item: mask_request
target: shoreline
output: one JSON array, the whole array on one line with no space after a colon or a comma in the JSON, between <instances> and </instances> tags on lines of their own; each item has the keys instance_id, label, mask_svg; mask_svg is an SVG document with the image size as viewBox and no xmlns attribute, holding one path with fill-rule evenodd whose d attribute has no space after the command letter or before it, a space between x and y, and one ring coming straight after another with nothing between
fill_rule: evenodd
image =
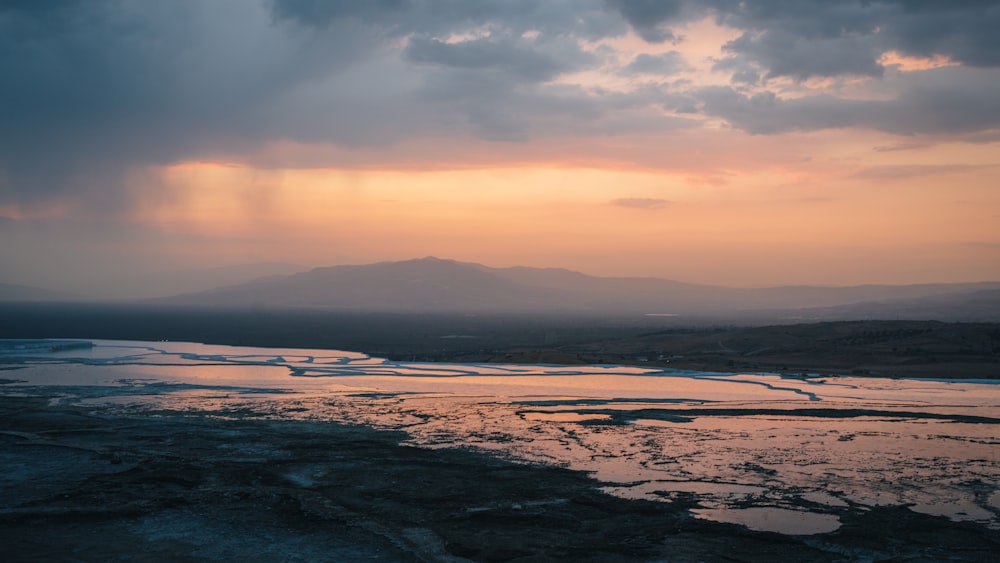
<instances>
[{"instance_id":1,"label":"shoreline","mask_svg":"<svg viewBox=\"0 0 1000 563\"><path fill-rule=\"evenodd\" d=\"M0 338L108 339L112 340L183 341L222 345L349 350L398 361L503 363L608 364L732 373L759 373L963 379L1000 379L1000 323L968 323L925 321L845 321L771 325L732 325L723 320L657 318L434 315L282 310L191 310L135 306L85 305L0 304L0 313L7 321L0 329Z\"/></svg>"},{"instance_id":2,"label":"shoreline","mask_svg":"<svg viewBox=\"0 0 1000 563\"><path fill-rule=\"evenodd\" d=\"M804 380L812 378L839 377L850 377L936 381L1000 383L1000 361L960 367L970 373L948 376L940 372L948 370L948 365L931 366L936 373L928 373L929 366L920 366L918 370L896 369L893 374L868 371L854 373L830 367L797 370L781 367L771 370L753 371L761 366L756 365L751 369L738 369L733 366L701 362L637 360L620 355L571 355L547 349L521 350L502 354L467 352L440 352L417 354L384 353L376 349L351 349L332 347L294 346L267 343L235 344L224 339L197 340L171 339L126 339L71 337L0 338L0 342L26 342L49 341L70 345L60 351L87 347L93 341L116 341L146 343L168 342L273 349L306 350L328 350L363 354L373 358L402 363L493 365L511 364L526 365L574 366L580 365L634 367L657 370L727 374L774 375L783 378Z\"/></svg>"}]
</instances>

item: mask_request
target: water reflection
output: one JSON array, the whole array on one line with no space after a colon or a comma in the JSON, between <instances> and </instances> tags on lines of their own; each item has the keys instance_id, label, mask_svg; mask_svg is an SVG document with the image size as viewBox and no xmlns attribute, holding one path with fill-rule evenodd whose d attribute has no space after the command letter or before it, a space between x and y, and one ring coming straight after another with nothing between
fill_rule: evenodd
<instances>
[{"instance_id":1,"label":"water reflection","mask_svg":"<svg viewBox=\"0 0 1000 563\"><path fill-rule=\"evenodd\" d=\"M124 410L158 409L211 412L216 415L333 420L408 431L411 443L427 447L475 447L519 460L555 464L590 472L610 494L668 502L696 498L698 517L738 523L757 529L804 534L835 530L840 512L878 505L908 505L913 510L1000 527L1000 466L997 462L1000 422L1000 387L990 382L800 377L754 374L733 375L626 367L397 363L352 352L250 348L179 343L94 341L94 347L0 347L0 359L7 368L2 393L29 393L40 387L59 387L60 400L115 405Z\"/></svg>"},{"instance_id":2,"label":"water reflection","mask_svg":"<svg viewBox=\"0 0 1000 563\"><path fill-rule=\"evenodd\" d=\"M753 507L740 509L723 508L719 509L696 509L692 511L698 517L724 522L740 524L754 530L775 532L799 535L805 535L832 532L839 528L840 524L838 517L834 515L803 512L803 511L769 507Z\"/></svg>"}]
</instances>

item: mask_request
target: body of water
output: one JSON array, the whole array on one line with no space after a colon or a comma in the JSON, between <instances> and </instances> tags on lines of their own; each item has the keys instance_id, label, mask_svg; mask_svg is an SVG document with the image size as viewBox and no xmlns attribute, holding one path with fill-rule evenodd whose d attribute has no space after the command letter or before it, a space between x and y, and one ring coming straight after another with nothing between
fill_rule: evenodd
<instances>
[{"instance_id":1,"label":"body of water","mask_svg":"<svg viewBox=\"0 0 1000 563\"><path fill-rule=\"evenodd\" d=\"M189 343L98 341L0 341L0 394L55 394L60 402L105 405L124 412L162 411L206 413L222 417L262 417L327 420L407 431L411 443L424 447L473 447L512 459L558 465L589 472L608 494L667 502L696 500L696 517L739 523L754 529L809 535L838 529L843 511L863 511L879 505L903 505L912 510L1000 528L1000 385L986 380L931 380L709 373L606 365L590 366L407 363L390 361L345 351L230 347Z\"/></svg>"}]
</instances>

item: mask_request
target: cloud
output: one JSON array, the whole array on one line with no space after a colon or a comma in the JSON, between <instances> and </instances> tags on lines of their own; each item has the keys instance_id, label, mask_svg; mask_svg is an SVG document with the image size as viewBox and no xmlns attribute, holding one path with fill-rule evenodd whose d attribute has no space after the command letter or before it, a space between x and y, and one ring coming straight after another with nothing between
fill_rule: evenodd
<instances>
[{"instance_id":1,"label":"cloud","mask_svg":"<svg viewBox=\"0 0 1000 563\"><path fill-rule=\"evenodd\" d=\"M555 0L543 3L418 1L320 2L308 0L275 0L260 4L239 0L122 3L112 0L6 4L0 5L0 72L6 79L0 98L0 204L36 205L53 198L72 197L97 210L128 205L126 184L131 170L191 159L236 159L279 141L358 147L389 144L407 138L459 138L470 135L502 140L525 140L532 133L557 134L573 117L601 123L606 112L579 90L534 87L564 73L595 63L593 56L579 48L580 40L624 33L625 22L609 16L602 3ZM443 105L460 99L458 108ZM455 41L455 35L477 36Z\"/></svg>"},{"instance_id":2,"label":"cloud","mask_svg":"<svg viewBox=\"0 0 1000 563\"><path fill-rule=\"evenodd\" d=\"M123 2L116 0L0 3L0 196L0 205L41 206L53 200L68 200L101 212L128 205L136 170L193 159L246 159L276 143L322 144L349 150L435 140L457 144L470 137L506 143L578 136L605 136L693 127L701 117L722 118L738 129L760 134L859 126L902 135L917 133L996 137L984 131L1000 126L994 93L1000 91L997 7L987 2L911 2L900 0L783 2L712 0L547 0L543 2L436 0L373 0L369 2L325 2L314 0ZM690 71L683 59L682 25L708 16L741 32L714 67L731 75L733 87L696 88L680 80L655 85L633 84L625 91L603 87L601 73L613 80L624 74L672 75ZM784 90L767 80L785 76L794 80L843 75L868 76L872 95L849 98L837 91ZM879 66L878 57L888 49L912 56L944 55L964 65L902 74ZM677 41L678 49L663 54L606 52L592 48L595 41L623 36L630 27L648 42ZM660 108L691 118L664 115ZM575 85L575 73L589 75Z\"/></svg>"},{"instance_id":3,"label":"cloud","mask_svg":"<svg viewBox=\"0 0 1000 563\"><path fill-rule=\"evenodd\" d=\"M825 0L798 0L794 1L748 0L738 2L731 0L675 0L660 2L653 0L607 0L608 6L619 12L639 36L653 43L678 39L670 28L710 14L724 25L742 31L742 35L725 46L731 57L756 67L767 77L789 77L797 80L848 75L879 76L885 71L879 60L883 52L894 51L917 57L943 56L969 66L1000 67L1000 35L994 31L1000 27L1000 4L986 1L933 2L918 0L851 0L832 2ZM742 80L749 74L744 68Z\"/></svg>"},{"instance_id":4,"label":"cloud","mask_svg":"<svg viewBox=\"0 0 1000 563\"><path fill-rule=\"evenodd\" d=\"M1000 127L1000 104L996 103L994 94L1000 86L1000 76L962 67L944 67L898 79L900 92L895 99L873 99L840 97L830 94L818 94L786 99L771 91L745 93L731 87L708 87L695 92L704 113L723 118L735 127L753 134L774 134L792 131L810 131L841 128L866 128L899 135L972 133Z\"/></svg>"},{"instance_id":5,"label":"cloud","mask_svg":"<svg viewBox=\"0 0 1000 563\"><path fill-rule=\"evenodd\" d=\"M276 18L296 22L305 26L324 27L338 21L353 19L367 23L390 23L396 21L398 16L406 16L412 11L412 4L407 0L367 0L363 2L352 2L309 0L274 0L272 4L272 12Z\"/></svg>"},{"instance_id":6,"label":"cloud","mask_svg":"<svg viewBox=\"0 0 1000 563\"><path fill-rule=\"evenodd\" d=\"M882 145L874 147L872 150L876 152L891 152L915 150L929 147L932 144L925 142L906 142L902 143L896 143L889 145Z\"/></svg>"},{"instance_id":7,"label":"cloud","mask_svg":"<svg viewBox=\"0 0 1000 563\"><path fill-rule=\"evenodd\" d=\"M0 198L28 203L71 191L80 195L83 203L97 198L96 207L124 201L121 188L130 167L163 164L194 156L207 157L241 151L265 138L290 134L285 123L267 123L267 117L286 95L299 85L352 65L378 46L378 41L356 28L339 29L336 34L294 36L275 28L269 14L250 3L232 0L207 3L185 0L166 3L125 3L97 0L90 2L45 3L46 9L0 9L0 71L7 84L0 92L0 120L4 125L0 140Z\"/></svg>"},{"instance_id":8,"label":"cloud","mask_svg":"<svg viewBox=\"0 0 1000 563\"><path fill-rule=\"evenodd\" d=\"M686 4L685 0L607 0L608 6L618 11L627 22L631 25L638 35L647 41L654 43L677 40L677 36L665 24L669 22L680 22Z\"/></svg>"},{"instance_id":9,"label":"cloud","mask_svg":"<svg viewBox=\"0 0 1000 563\"><path fill-rule=\"evenodd\" d=\"M546 83L563 74L596 64L593 55L583 52L577 45L559 41L536 44L534 40L498 33L487 37L451 42L425 37L412 37L403 51L403 58L421 70L412 94L414 100L423 106L418 111L434 120L421 128L424 133L441 130L440 124L450 123L458 136L467 133L495 141L520 142L577 127L574 122L582 124L598 122L607 112L600 100L578 89L563 87L546 87Z\"/></svg>"},{"instance_id":10,"label":"cloud","mask_svg":"<svg viewBox=\"0 0 1000 563\"><path fill-rule=\"evenodd\" d=\"M849 75L870 76L877 77L882 76L884 69L877 61L882 52L872 36L861 36L845 42L841 37L806 37L798 33L780 29L760 33L746 33L725 45L723 50L735 54L732 58L748 60L756 67L764 70L767 78L786 76L800 81L815 77L825 77Z\"/></svg>"},{"instance_id":11,"label":"cloud","mask_svg":"<svg viewBox=\"0 0 1000 563\"><path fill-rule=\"evenodd\" d=\"M491 37L451 43L431 38L414 37L404 51L405 58L411 63L436 65L455 69L496 72L517 81L538 82L548 81L563 73L578 69L595 60L593 56L578 49L562 49L561 56L550 55L546 50L523 40L519 41L509 37Z\"/></svg>"},{"instance_id":12,"label":"cloud","mask_svg":"<svg viewBox=\"0 0 1000 563\"><path fill-rule=\"evenodd\" d=\"M673 203L668 200L656 198L619 198L611 201L610 204L614 206L636 209L651 210L665 208Z\"/></svg>"},{"instance_id":13,"label":"cloud","mask_svg":"<svg viewBox=\"0 0 1000 563\"><path fill-rule=\"evenodd\" d=\"M731 72L730 78L730 82L734 84L740 84L753 86L758 84L761 80L761 72L759 66L742 59L735 57L725 57L714 61L712 68L713 71Z\"/></svg>"},{"instance_id":14,"label":"cloud","mask_svg":"<svg viewBox=\"0 0 1000 563\"><path fill-rule=\"evenodd\" d=\"M668 52L654 55L643 53L636 56L628 65L623 68L623 73L630 74L654 74L668 76L690 68L679 51L670 51Z\"/></svg>"},{"instance_id":15,"label":"cloud","mask_svg":"<svg viewBox=\"0 0 1000 563\"><path fill-rule=\"evenodd\" d=\"M477 29L535 30L545 36L554 37L571 35L576 38L592 40L625 34L628 25L620 19L610 18L604 5L600 0L547 0L543 2L531 2L500 0L483 0L472 2L465 0L375 0L358 2L313 0L271 0L271 11L275 19L315 29L326 29L346 21L375 26L396 37L404 37L412 34L443 37L453 33Z\"/></svg>"},{"instance_id":16,"label":"cloud","mask_svg":"<svg viewBox=\"0 0 1000 563\"><path fill-rule=\"evenodd\" d=\"M878 57L885 51L895 50L911 56L926 57L940 55L970 66L1000 67L1000 39L995 31L1000 24L1000 4L979 1L933 2L918 0L886 0L829 2L821 0L801 0L794 2L774 2L763 0L751 0L739 3L715 2L721 21L737 28L755 32L757 36L732 47L734 51L761 62L774 75L792 76L855 73L874 75ZM783 44L792 47L811 49L819 45L829 48L830 54L844 58L840 63L821 57L812 62L801 57L799 51L789 50L783 54L775 48Z\"/></svg>"},{"instance_id":17,"label":"cloud","mask_svg":"<svg viewBox=\"0 0 1000 563\"><path fill-rule=\"evenodd\" d=\"M624 32L624 22L609 15L600 2L558 1L525 4L506 2L323 2L275 1L262 5L236 0L207 3L191 0L145 5L98 0L76 3L28 3L35 10L0 11L0 71L11 83L0 91L0 179L0 203L14 201L24 205L70 195L98 209L128 204L125 186L131 169L193 159L239 159L274 142L319 143L352 149L387 145L414 138L455 140L470 136L507 142L588 131L610 134L655 123L681 125L680 120L634 116L641 109L621 106L621 95L590 92L570 85L545 85L553 78L598 64L596 57L580 48L581 39Z\"/></svg>"},{"instance_id":18,"label":"cloud","mask_svg":"<svg viewBox=\"0 0 1000 563\"><path fill-rule=\"evenodd\" d=\"M702 104L701 109L707 114L723 118L735 127L753 134L773 134L794 131L849 127L863 121L860 110L863 103L845 100L829 95L817 95L794 99L779 98L774 92L767 91L755 94L746 94L730 87L706 87L697 92L697 96Z\"/></svg>"},{"instance_id":19,"label":"cloud","mask_svg":"<svg viewBox=\"0 0 1000 563\"><path fill-rule=\"evenodd\" d=\"M903 179L915 177L922 177L932 175L952 174L979 171L990 168L994 168L997 166L981 165L887 165L868 168L851 175L856 178L881 180L890 179Z\"/></svg>"},{"instance_id":20,"label":"cloud","mask_svg":"<svg viewBox=\"0 0 1000 563\"><path fill-rule=\"evenodd\" d=\"M970 66L981 67L1000 67L1000 34L996 33L1000 26L1000 5L995 2L970 0L963 1L939 2L912 0L895 0L884 2L894 8L894 17L886 22L885 33L891 36L900 50L910 55L929 57L941 55Z\"/></svg>"},{"instance_id":21,"label":"cloud","mask_svg":"<svg viewBox=\"0 0 1000 563\"><path fill-rule=\"evenodd\" d=\"M731 57L757 67L766 78L788 77L798 80L811 78L848 75L880 76L884 70L878 62L882 51L876 31L884 16L884 10L877 6L860 2L826 2L814 0L792 2L750 1L740 3L720 1L714 3L717 19L726 25L743 31L742 35L723 46Z\"/></svg>"}]
</instances>

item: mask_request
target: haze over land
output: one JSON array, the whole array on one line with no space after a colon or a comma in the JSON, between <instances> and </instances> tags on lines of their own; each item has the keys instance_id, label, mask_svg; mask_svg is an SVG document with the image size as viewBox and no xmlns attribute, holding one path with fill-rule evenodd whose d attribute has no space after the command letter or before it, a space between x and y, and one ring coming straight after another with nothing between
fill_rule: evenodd
<instances>
[{"instance_id":1,"label":"haze over land","mask_svg":"<svg viewBox=\"0 0 1000 563\"><path fill-rule=\"evenodd\" d=\"M302 268L405 260L431 255L495 267L563 268L601 277L652 277L726 287L951 283L1000 280L1000 101L1000 7L994 2L825 1L777 2L562 0L539 2L303 2L299 0L130 2L99 0L84 2L19 2L0 5L0 219L0 282L85 297L133 298L209 289L208 275L171 276L245 264L302 264Z\"/></svg>"},{"instance_id":2,"label":"haze over land","mask_svg":"<svg viewBox=\"0 0 1000 563\"><path fill-rule=\"evenodd\" d=\"M151 301L162 305L233 308L306 309L417 313L455 313L528 314L579 313L595 315L713 317L746 322L833 319L922 319L976 321L1000 321L1000 283L832 287L794 286L752 289L689 284L657 278L613 278L589 276L565 269L493 268L478 264L428 257L417 260L322 268L285 276L276 275L245 283Z\"/></svg>"}]
</instances>

